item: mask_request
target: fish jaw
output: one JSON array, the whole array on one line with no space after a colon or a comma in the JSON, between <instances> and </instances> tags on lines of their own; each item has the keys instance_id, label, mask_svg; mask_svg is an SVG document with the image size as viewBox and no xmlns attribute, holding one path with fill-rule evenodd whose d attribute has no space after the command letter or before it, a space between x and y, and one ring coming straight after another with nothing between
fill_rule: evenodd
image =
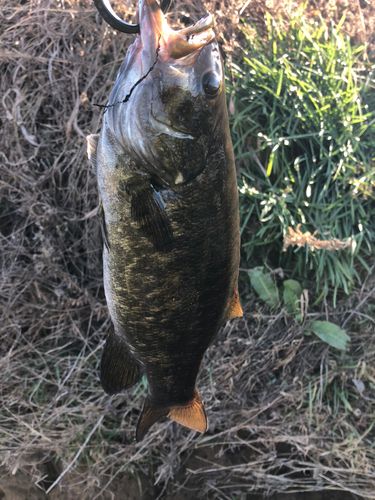
<instances>
[{"instance_id":1,"label":"fish jaw","mask_svg":"<svg viewBox=\"0 0 375 500\"><path fill-rule=\"evenodd\" d=\"M206 152L215 135L222 134L220 125L225 114L225 98L223 69L218 42L214 41L199 50L178 60L170 59L164 62L154 53L151 65L147 66L143 58L144 49L138 45L133 48L129 55L128 64L120 73L110 98L110 107L105 116L105 122L124 151L138 162L144 173L148 173L163 187L174 187L191 181L201 173L206 164ZM206 75L213 75L218 83L216 96L206 95L204 87ZM123 101L125 96L130 94L132 88L130 99L125 104L115 104ZM137 72L140 67L143 73Z\"/></svg>"},{"instance_id":2,"label":"fish jaw","mask_svg":"<svg viewBox=\"0 0 375 500\"><path fill-rule=\"evenodd\" d=\"M140 0L139 7L140 34L143 50L152 55L157 51L161 60L164 61L171 59L180 59L198 51L215 39L214 22L212 15L208 14L194 25L180 30L175 30L170 27L165 16L156 0Z\"/></svg>"}]
</instances>

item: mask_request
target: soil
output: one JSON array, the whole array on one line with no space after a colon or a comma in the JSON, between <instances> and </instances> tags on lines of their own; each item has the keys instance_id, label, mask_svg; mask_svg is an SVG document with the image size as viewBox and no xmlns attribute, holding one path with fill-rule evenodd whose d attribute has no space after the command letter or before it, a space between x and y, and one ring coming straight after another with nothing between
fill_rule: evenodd
<instances>
[{"instance_id":1,"label":"soil","mask_svg":"<svg viewBox=\"0 0 375 500\"><path fill-rule=\"evenodd\" d=\"M26 474L19 472L14 475L6 475L0 479L0 500L70 500L75 497L81 500L90 500L79 497L73 496L73 492L52 492L49 496L35 485ZM155 489L151 482L144 477L141 483L135 478L126 477L121 479L111 486L111 496L113 500L192 500L193 495L188 493L184 493L162 496ZM338 491L331 490L329 491L321 491L297 493L277 494L267 496L254 494L241 496L241 500L263 500L266 498L269 500L354 500L362 498L351 494ZM97 499L99 500L109 498L106 494ZM211 499L218 498L210 495L204 498Z\"/></svg>"}]
</instances>

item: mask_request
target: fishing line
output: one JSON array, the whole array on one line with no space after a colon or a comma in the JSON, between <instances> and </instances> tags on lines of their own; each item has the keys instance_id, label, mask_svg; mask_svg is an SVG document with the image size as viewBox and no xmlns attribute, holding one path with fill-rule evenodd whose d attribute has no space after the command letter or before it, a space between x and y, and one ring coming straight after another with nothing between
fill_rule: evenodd
<instances>
[{"instance_id":1,"label":"fishing line","mask_svg":"<svg viewBox=\"0 0 375 500\"><path fill-rule=\"evenodd\" d=\"M101 108L105 109L104 113L108 108L114 107L115 105L128 102L135 88L151 73L155 66L158 60L159 54L161 47L160 43L161 37L161 35L159 35L158 44L156 51L156 56L155 60L149 69L132 87L129 92L122 101L118 101L114 103L105 105L103 105L95 103L93 105Z\"/></svg>"}]
</instances>

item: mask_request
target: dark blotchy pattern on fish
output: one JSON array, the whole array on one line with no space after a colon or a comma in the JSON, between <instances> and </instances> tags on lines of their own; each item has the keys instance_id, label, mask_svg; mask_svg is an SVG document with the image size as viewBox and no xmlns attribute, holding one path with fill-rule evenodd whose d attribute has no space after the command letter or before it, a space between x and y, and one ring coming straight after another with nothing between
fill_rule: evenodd
<instances>
[{"instance_id":1,"label":"dark blotchy pattern on fish","mask_svg":"<svg viewBox=\"0 0 375 500\"><path fill-rule=\"evenodd\" d=\"M234 166L230 152L225 151L225 137L217 136L207 157L207 166L203 173L190 183L165 192L161 191L161 196L166 199L165 211L173 229L173 245L170 251L164 252L155 250L153 242L140 235L138 224L133 220L128 196L125 191L117 193L120 220L107 228L111 250L106 258L112 271L113 300L117 313L117 322L135 356L144 366L150 386L152 400L159 404L172 404L185 403L192 398L197 374L202 356L224 319L224 314L230 295L235 290L238 268L238 212L235 176L233 174ZM119 165L117 169L126 171L126 165Z\"/></svg>"},{"instance_id":2,"label":"dark blotchy pattern on fish","mask_svg":"<svg viewBox=\"0 0 375 500\"><path fill-rule=\"evenodd\" d=\"M188 44L195 27L189 28L189 34L174 32L167 26L155 0L140 0L141 35L129 50L110 97L97 148L92 135L89 141L89 154L96 165L102 206L101 219L104 243L103 256L105 292L115 331L108 338L102 358L101 375L103 387L111 394L128 388L138 380L142 372L147 376L149 392L137 429L137 439L141 439L149 427L163 415L195 430L204 431L208 425L203 405L195 386L202 358L208 346L225 320L241 314L237 291L239 259L239 216L235 166L228 124L222 67L217 43L213 39L211 18L198 22L193 45Z\"/></svg>"}]
</instances>

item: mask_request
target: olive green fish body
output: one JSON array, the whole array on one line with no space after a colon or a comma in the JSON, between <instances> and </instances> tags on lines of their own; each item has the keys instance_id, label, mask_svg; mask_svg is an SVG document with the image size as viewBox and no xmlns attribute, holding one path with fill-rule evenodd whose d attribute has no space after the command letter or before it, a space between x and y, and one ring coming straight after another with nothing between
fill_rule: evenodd
<instances>
[{"instance_id":1,"label":"olive green fish body","mask_svg":"<svg viewBox=\"0 0 375 500\"><path fill-rule=\"evenodd\" d=\"M89 155L96 167L101 204L104 280L106 297L115 332L109 336L102 356L101 379L106 392L115 393L130 387L145 373L150 390L137 429L137 439L141 439L149 427L164 415L194 430L205 431L207 423L203 405L195 386L202 359L206 350L223 322L242 313L238 300L237 289L240 244L238 198L235 166L229 130L220 53L212 28L211 18L205 18L191 28L175 32L169 28L155 0L140 0L140 18L141 34L129 50L111 94L99 138L88 138Z\"/></svg>"},{"instance_id":2,"label":"olive green fish body","mask_svg":"<svg viewBox=\"0 0 375 500\"><path fill-rule=\"evenodd\" d=\"M104 253L106 292L112 313L116 332L125 337L130 350L134 357L143 367L149 382L151 398L158 404L186 403L192 398L196 379L203 354L225 319L227 306L237 285L239 250L238 209L234 162L229 151L225 150L224 137L220 136L213 142L205 170L191 183L177 187L158 191L173 234L171 248L164 251L157 250L151 240L140 232L139 226L131 215L131 202L126 190L127 165L122 163L116 167L118 175L109 174L107 182L111 184L104 208L109 247Z\"/></svg>"}]
</instances>

